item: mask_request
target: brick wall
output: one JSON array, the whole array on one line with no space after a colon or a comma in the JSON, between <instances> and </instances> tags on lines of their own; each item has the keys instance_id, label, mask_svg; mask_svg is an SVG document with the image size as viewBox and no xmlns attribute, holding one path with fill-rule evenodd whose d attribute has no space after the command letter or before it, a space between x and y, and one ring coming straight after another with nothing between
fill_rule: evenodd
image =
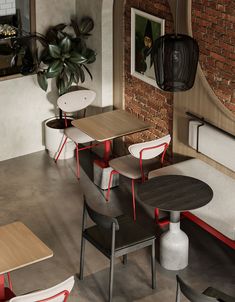
<instances>
[{"instance_id":1,"label":"brick wall","mask_svg":"<svg viewBox=\"0 0 235 302\"><path fill-rule=\"evenodd\" d=\"M135 0L127 0L125 8L125 109L139 118L151 124L152 128L150 130L146 131L126 137L126 142L127 144L149 140L158 138L172 132L173 104L173 95L162 91L130 75L131 46L131 7L138 9L161 18L165 19L165 32L173 32L173 24L172 17L168 3L168 1L158 0L147 0L143 1Z\"/></svg>"},{"instance_id":2,"label":"brick wall","mask_svg":"<svg viewBox=\"0 0 235 302\"><path fill-rule=\"evenodd\" d=\"M235 114L235 0L217 0L211 1L207 0L192 0L192 16L193 34L199 43L200 51L200 62L205 75L214 92L224 105Z\"/></svg>"}]
</instances>

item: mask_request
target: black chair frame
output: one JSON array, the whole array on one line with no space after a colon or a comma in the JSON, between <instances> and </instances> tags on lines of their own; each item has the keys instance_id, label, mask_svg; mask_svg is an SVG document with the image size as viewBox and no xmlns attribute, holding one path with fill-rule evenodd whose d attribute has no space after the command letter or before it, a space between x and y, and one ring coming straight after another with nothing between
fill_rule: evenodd
<instances>
[{"instance_id":1,"label":"black chair frame","mask_svg":"<svg viewBox=\"0 0 235 302\"><path fill-rule=\"evenodd\" d=\"M235 298L228 295L212 287L208 287L203 293L199 293L197 292L188 285L177 275L176 277L177 281L176 298L176 302L180 302L180 297L181 291L183 294L189 301L194 302L235 302Z\"/></svg>"},{"instance_id":2,"label":"black chair frame","mask_svg":"<svg viewBox=\"0 0 235 302\"><path fill-rule=\"evenodd\" d=\"M112 300L113 289L114 269L114 262L115 258L123 256L123 264L127 264L127 254L149 246L152 246L151 260L152 284L152 288L155 289L156 287L156 274L155 251L155 238L150 240L146 240L140 243L130 245L120 249L116 250L115 247L116 232L118 232L120 227L117 218L107 216L97 212L90 207L87 203L84 196L83 220L82 223L81 254L80 255L80 270L79 279L83 281L84 269L84 262L85 244L85 240L89 241L93 245L110 260L109 290L109 302L113 301ZM90 228L86 228L86 221L88 215L95 224L100 227L105 231L111 230L111 244L110 253L104 248L103 248L86 235L86 230Z\"/></svg>"}]
</instances>

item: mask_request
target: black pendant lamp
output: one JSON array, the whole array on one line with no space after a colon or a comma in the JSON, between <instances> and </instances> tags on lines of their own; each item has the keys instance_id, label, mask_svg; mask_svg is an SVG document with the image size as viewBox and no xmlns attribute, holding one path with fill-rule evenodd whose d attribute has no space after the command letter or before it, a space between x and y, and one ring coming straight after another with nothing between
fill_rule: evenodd
<instances>
[{"instance_id":1,"label":"black pendant lamp","mask_svg":"<svg viewBox=\"0 0 235 302\"><path fill-rule=\"evenodd\" d=\"M153 53L153 57L156 80L158 87L163 90L172 92L176 92L189 90L193 86L195 79L199 55L199 49L197 41L188 35L182 34L177 34L177 22L178 0L177 0L176 5L176 34L167 34L159 38L154 42Z\"/></svg>"}]
</instances>

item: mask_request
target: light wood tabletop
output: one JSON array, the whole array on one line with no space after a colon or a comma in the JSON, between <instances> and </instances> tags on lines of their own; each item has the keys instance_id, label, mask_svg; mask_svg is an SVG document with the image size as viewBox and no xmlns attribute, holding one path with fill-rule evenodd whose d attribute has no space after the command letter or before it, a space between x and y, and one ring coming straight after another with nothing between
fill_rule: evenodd
<instances>
[{"instance_id":1,"label":"light wood tabletop","mask_svg":"<svg viewBox=\"0 0 235 302\"><path fill-rule=\"evenodd\" d=\"M26 266L46 259L52 257L53 253L37 236L33 234L31 230L26 227L22 222L16 222L6 225L0 227L0 275Z\"/></svg>"},{"instance_id":2,"label":"light wood tabletop","mask_svg":"<svg viewBox=\"0 0 235 302\"><path fill-rule=\"evenodd\" d=\"M97 141L101 142L134 133L149 129L150 125L145 122L140 120L134 116L127 112L123 110L116 110L107 112L84 118L72 121L72 125L78 128L85 133Z\"/></svg>"}]
</instances>

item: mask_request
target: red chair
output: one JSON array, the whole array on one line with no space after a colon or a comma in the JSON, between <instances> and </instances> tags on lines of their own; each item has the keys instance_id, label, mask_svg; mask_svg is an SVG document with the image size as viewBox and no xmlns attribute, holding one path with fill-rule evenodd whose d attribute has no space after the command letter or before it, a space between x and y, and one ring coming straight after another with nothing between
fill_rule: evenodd
<instances>
[{"instance_id":1,"label":"red chair","mask_svg":"<svg viewBox=\"0 0 235 302\"><path fill-rule=\"evenodd\" d=\"M5 287L5 277L4 275L0 275L0 287L2 292L1 293L1 297L4 297L4 299L0 299L0 302L8 301L12 298L16 296L15 295L13 292L12 284L10 276L10 273L7 273L8 285L10 287Z\"/></svg>"},{"instance_id":2,"label":"red chair","mask_svg":"<svg viewBox=\"0 0 235 302\"><path fill-rule=\"evenodd\" d=\"M65 114L65 123L67 123L66 118L66 113L72 113L77 112L87 107L95 100L96 94L94 91L88 90L79 90L77 91L69 92L59 97L57 102L58 106ZM68 139L71 139L75 143L76 147L77 174L77 178L80 178L80 173L79 152L93 147L99 144L91 144L95 140L77 128L72 126L70 127L66 127L64 131L65 138L63 143L61 147L55 160L56 163L59 158L61 153ZM79 148L79 144L85 144L90 142L90 145Z\"/></svg>"},{"instance_id":3,"label":"red chair","mask_svg":"<svg viewBox=\"0 0 235 302\"><path fill-rule=\"evenodd\" d=\"M147 177L148 173L152 170L156 169L156 165L159 161L155 158L162 154L161 159L161 166L163 165L164 159L165 154L171 140L171 135L167 135L159 139L131 145L128 149L131 154L110 160L109 165L114 169L110 174L108 189L106 196L106 200L109 200L110 190L112 179L113 174L120 174L132 180L132 194L133 212L134 220L136 220L136 213L135 190L135 180L141 179L143 183Z\"/></svg>"},{"instance_id":4,"label":"red chair","mask_svg":"<svg viewBox=\"0 0 235 302\"><path fill-rule=\"evenodd\" d=\"M64 302L68 301L68 298L71 291L74 285L74 278L73 276L55 286L48 289L34 292L28 294L15 297L9 300L8 302L36 302L34 301L41 302L46 302L50 301L51 302Z\"/></svg>"}]
</instances>

